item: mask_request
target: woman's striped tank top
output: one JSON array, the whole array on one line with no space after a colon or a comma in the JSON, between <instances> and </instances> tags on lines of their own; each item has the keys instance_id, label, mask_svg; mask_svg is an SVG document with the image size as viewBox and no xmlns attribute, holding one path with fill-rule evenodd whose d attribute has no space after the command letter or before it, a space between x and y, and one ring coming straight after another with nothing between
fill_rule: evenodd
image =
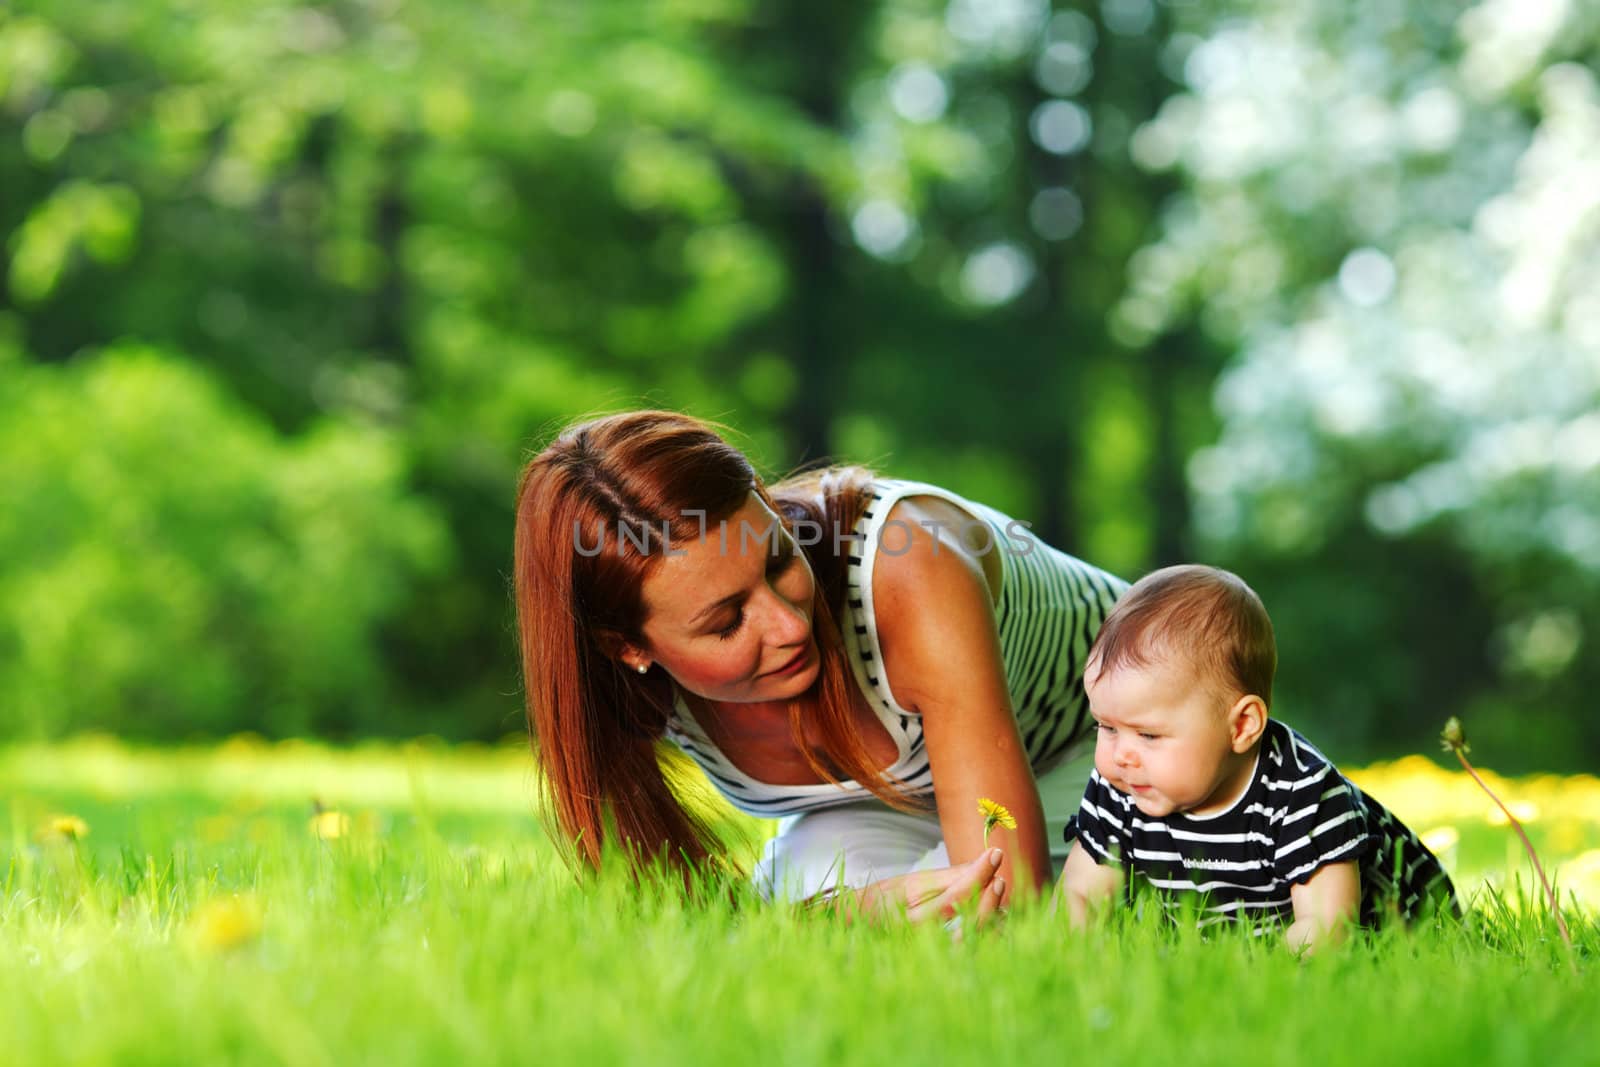
<instances>
[{"instance_id":1,"label":"woman's striped tank top","mask_svg":"<svg viewBox=\"0 0 1600 1067\"><path fill-rule=\"evenodd\" d=\"M1002 587L995 611L1007 686L1023 743L1036 776L1056 766L1092 737L1082 679L1084 660L1102 621L1127 586L1122 580L1047 545L1029 533L1026 524L940 488L922 483L878 478L849 540L844 611L839 622L856 681L898 748L898 759L888 770L912 795L932 795L932 775L919 716L898 706L884 675L872 594L872 574L879 549L892 553L908 542L909 530L885 529L892 507L904 497L926 495L949 501L980 521L956 532L972 551L982 553L985 540L1002 561ZM775 818L872 798L870 792L854 781L805 785L773 785L756 781L739 770L710 741L680 697L666 735L701 767L713 784L740 810L762 817Z\"/></svg>"}]
</instances>

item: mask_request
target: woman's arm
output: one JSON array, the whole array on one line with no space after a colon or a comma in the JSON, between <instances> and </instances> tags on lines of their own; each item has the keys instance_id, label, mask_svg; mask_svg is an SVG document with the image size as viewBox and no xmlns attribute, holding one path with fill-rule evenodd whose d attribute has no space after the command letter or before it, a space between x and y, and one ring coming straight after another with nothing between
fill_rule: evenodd
<instances>
[{"instance_id":1,"label":"woman's arm","mask_svg":"<svg viewBox=\"0 0 1600 1067\"><path fill-rule=\"evenodd\" d=\"M919 524L919 512L904 501L892 512L912 531L907 549L894 555L880 550L875 561L872 587L886 676L897 703L921 716L944 838L952 865L966 864L984 851L983 820L976 801L983 796L1007 806L1018 827L990 841L1007 849L999 874L1009 886L1024 886L1029 893L1048 883L1051 874L1042 807L1029 762L1018 731L1005 677L991 593L979 558L951 535Z\"/></svg>"}]
</instances>

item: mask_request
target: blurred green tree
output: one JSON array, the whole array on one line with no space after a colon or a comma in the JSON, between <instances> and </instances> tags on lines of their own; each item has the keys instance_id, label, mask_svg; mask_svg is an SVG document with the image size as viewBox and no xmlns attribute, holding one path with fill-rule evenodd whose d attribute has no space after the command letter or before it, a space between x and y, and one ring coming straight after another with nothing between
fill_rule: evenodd
<instances>
[{"instance_id":1,"label":"blurred green tree","mask_svg":"<svg viewBox=\"0 0 1600 1067\"><path fill-rule=\"evenodd\" d=\"M14 556L0 566L0 662L29 700L0 730L104 727L170 734L243 728L497 736L520 721L506 591L512 487L523 452L577 414L646 403L729 420L769 471L832 455L943 483L1011 510L1057 544L1131 576L1157 562L1217 557L1259 584L1280 626L1284 707L1346 750L1427 742L1442 714L1474 709L1477 736L1548 764L1600 750L1581 698L1597 679L1584 646L1596 629L1595 347L1595 20L1579 4L1421 1L1329 7L1304 0L875 0L871 3L492 0L466 7L375 1L14 0L0 18L0 230L0 439L16 460ZM71 676L85 696L44 701ZM312 644L296 674L284 649Z\"/></svg>"},{"instance_id":2,"label":"blurred green tree","mask_svg":"<svg viewBox=\"0 0 1600 1067\"><path fill-rule=\"evenodd\" d=\"M423 725L388 671L383 627L418 576L446 570L452 561L444 522L426 501L407 497L403 454L392 434L323 421L286 441L187 362L155 349L124 345L65 366L19 366L13 353L0 358L0 455L5 456L7 499L0 526L0 736L102 728L151 739L250 728L276 734L315 732L346 737L394 716L415 731Z\"/></svg>"},{"instance_id":3,"label":"blurred green tree","mask_svg":"<svg viewBox=\"0 0 1600 1067\"><path fill-rule=\"evenodd\" d=\"M453 567L413 572L384 626L390 672L415 707L432 703L441 734L505 733L518 722L504 583L512 490L522 447L542 432L586 410L652 402L722 414L751 399L774 411L796 375L779 355L746 358L740 330L781 303L785 282L779 245L745 218L736 186L789 184L798 173L830 193L849 171L841 143L786 99L752 92L710 55L703 41L743 13L652 5L485 4L466 12L383 3L193 5L162 0L114 6L68 2L13 4L0 17L0 98L6 123L20 135L0 142L0 226L7 234L6 291L24 358L52 363L91 361L93 348L128 337L158 344L173 357L198 360L285 436L285 447L324 424L386 440L417 504L449 516ZM772 430L753 434L751 449L776 462L783 437ZM243 706L231 726L260 726ZM366 728L390 731L394 721L374 715Z\"/></svg>"},{"instance_id":4,"label":"blurred green tree","mask_svg":"<svg viewBox=\"0 0 1600 1067\"><path fill-rule=\"evenodd\" d=\"M454 736L504 733L518 721L504 582L511 489L522 449L583 411L653 402L732 419L769 470L826 455L885 461L895 474L933 476L1034 518L1042 532L1131 570L1149 554L1144 517L1184 510L1143 504L1144 436L1150 420L1098 324L1163 182L1095 178L1166 89L1090 70L1102 27L1084 15L1054 20L1043 2L953 14L925 1L859 5L499 2L462 10L365 0L325 4L23 1L0 13L0 117L19 136L0 141L0 226L8 233L5 292L23 359L87 370L99 348L131 340L194 363L268 423L285 453L320 426L385 442L410 501L449 520L450 566L411 568L380 622L391 688L405 697L407 723L432 706L436 731ZM1161 27L1123 21L1114 38L1138 43L1134 63L1147 62ZM1093 448L1105 410L1118 422L1109 447ZM365 729L399 730L395 716L372 715ZM214 727L266 726L242 706L234 722ZM1095 150L1074 123L1099 121ZM25 376L15 388L38 392L46 379ZM889 232L915 218L909 242Z\"/></svg>"},{"instance_id":5,"label":"blurred green tree","mask_svg":"<svg viewBox=\"0 0 1600 1067\"><path fill-rule=\"evenodd\" d=\"M1286 704L1360 743L1391 737L1421 745L1448 713L1471 714L1475 734L1511 763L1575 766L1600 750L1600 724L1582 699L1600 683L1600 659L1582 652L1600 628L1600 118L1594 63L1600 55L1600 22L1582 5L1485 0L1469 9L1430 0L1340 5L1278 0L1205 6L1184 66L1190 87L1135 136L1134 153L1147 167L1181 173L1187 191L1168 209L1162 237L1137 256L1131 288L1115 312L1118 328L1137 342L1195 319L1239 356L1216 385L1222 436L1191 463L1199 530L1208 544L1258 579L1280 626Z\"/></svg>"}]
</instances>

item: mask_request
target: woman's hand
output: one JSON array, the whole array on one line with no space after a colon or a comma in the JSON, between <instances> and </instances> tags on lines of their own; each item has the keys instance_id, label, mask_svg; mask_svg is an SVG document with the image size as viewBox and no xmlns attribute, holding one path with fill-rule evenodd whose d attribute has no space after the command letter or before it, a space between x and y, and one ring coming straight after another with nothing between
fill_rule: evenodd
<instances>
[{"instance_id":1,"label":"woman's hand","mask_svg":"<svg viewBox=\"0 0 1600 1067\"><path fill-rule=\"evenodd\" d=\"M933 919L950 920L957 916L959 907L979 895L975 924L981 926L1000 908L1006 888L1004 880L996 875L1004 857L1001 849L993 848L964 865L908 873L875 882L857 890L844 890L824 902L851 919L859 916L872 922L902 916L913 924Z\"/></svg>"}]
</instances>

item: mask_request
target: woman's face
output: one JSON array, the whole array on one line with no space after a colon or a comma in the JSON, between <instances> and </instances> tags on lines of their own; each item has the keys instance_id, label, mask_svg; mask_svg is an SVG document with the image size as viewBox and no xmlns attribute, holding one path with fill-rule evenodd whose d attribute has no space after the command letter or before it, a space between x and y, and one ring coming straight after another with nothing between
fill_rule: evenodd
<instances>
[{"instance_id":1,"label":"woman's face","mask_svg":"<svg viewBox=\"0 0 1600 1067\"><path fill-rule=\"evenodd\" d=\"M705 536L687 544L672 544L672 552L656 565L643 584L645 656L668 672L681 687L706 699L729 702L753 702L790 699L805 691L817 677L821 661L812 630L813 574L802 552L776 515L757 494L751 493L742 507L722 523L708 522Z\"/></svg>"}]
</instances>

